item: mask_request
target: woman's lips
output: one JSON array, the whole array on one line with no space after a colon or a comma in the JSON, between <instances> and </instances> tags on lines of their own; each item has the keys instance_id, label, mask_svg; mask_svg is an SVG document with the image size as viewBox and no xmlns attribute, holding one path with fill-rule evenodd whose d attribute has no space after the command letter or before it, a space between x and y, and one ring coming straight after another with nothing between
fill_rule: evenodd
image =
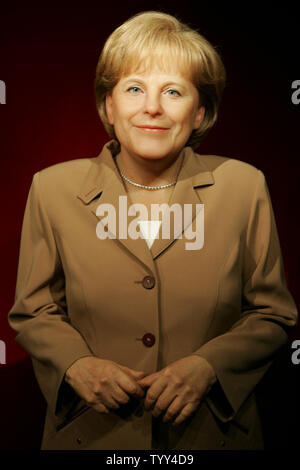
<instances>
[{"instance_id":1,"label":"woman's lips","mask_svg":"<svg viewBox=\"0 0 300 470\"><path fill-rule=\"evenodd\" d=\"M158 127L148 126L135 126L138 128L144 131L149 132L160 132L168 130L169 128Z\"/></svg>"}]
</instances>

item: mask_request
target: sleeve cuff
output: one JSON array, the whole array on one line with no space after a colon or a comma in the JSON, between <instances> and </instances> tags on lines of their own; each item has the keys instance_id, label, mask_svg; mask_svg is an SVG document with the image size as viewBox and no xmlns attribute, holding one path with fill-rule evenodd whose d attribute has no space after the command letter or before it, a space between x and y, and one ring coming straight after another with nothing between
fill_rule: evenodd
<instances>
[{"instance_id":1,"label":"sleeve cuff","mask_svg":"<svg viewBox=\"0 0 300 470\"><path fill-rule=\"evenodd\" d=\"M228 400L220 384L219 380L217 380L208 393L205 399L208 406L215 416L221 421L225 423L231 421L233 418L235 413Z\"/></svg>"},{"instance_id":2,"label":"sleeve cuff","mask_svg":"<svg viewBox=\"0 0 300 470\"><path fill-rule=\"evenodd\" d=\"M55 415L57 416L64 415L68 412L72 410L82 399L71 386L66 382L65 377L65 373L64 373L59 384L56 396ZM67 370L75 362L83 357L92 356L92 354L86 354L77 358L65 369Z\"/></svg>"}]
</instances>

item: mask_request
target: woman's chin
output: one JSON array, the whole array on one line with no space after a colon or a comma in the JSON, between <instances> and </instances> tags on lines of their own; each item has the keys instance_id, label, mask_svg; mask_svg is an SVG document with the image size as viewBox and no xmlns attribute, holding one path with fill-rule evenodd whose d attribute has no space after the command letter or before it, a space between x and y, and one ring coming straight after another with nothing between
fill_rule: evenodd
<instances>
[{"instance_id":1,"label":"woman's chin","mask_svg":"<svg viewBox=\"0 0 300 470\"><path fill-rule=\"evenodd\" d=\"M169 155L167 155L164 153L150 153L152 154L146 153L136 153L136 155L140 158L144 160L150 160L154 161L155 160L160 160L165 158Z\"/></svg>"},{"instance_id":2,"label":"woman's chin","mask_svg":"<svg viewBox=\"0 0 300 470\"><path fill-rule=\"evenodd\" d=\"M140 157L144 159L161 159L165 158L172 153L174 153L174 149L169 145L163 146L165 145L155 143L154 146L152 143L152 146L149 142L147 143L142 144L144 145L135 146L134 149L134 153Z\"/></svg>"}]
</instances>

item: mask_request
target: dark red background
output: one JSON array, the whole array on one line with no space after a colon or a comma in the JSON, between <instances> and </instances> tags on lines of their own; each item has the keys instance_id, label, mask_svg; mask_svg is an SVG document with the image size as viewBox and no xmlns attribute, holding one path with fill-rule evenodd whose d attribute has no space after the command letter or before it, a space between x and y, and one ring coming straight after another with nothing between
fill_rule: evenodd
<instances>
[{"instance_id":1,"label":"dark red background","mask_svg":"<svg viewBox=\"0 0 300 470\"><path fill-rule=\"evenodd\" d=\"M8 364L0 366L0 449L39 449L45 404L36 383L28 356L14 341L15 334L7 324L7 313L13 305L21 227L26 200L32 177L35 172L57 162L97 155L108 138L99 119L94 101L93 82L98 56L106 38L120 23L139 11L159 9L175 15L197 29L218 48L227 69L228 79L218 123L199 147L198 152L222 155L248 162L262 170L266 176L273 204L282 250L287 282L295 301L299 305L300 252L299 247L299 141L300 105L291 104L292 82L300 78L298 43L298 16L295 9L273 7L264 12L257 6L234 8L204 8L193 2L184 1L179 7L173 2L141 2L127 1L99 7L51 7L1 8L0 57L0 79L5 81L7 89L7 104L0 106L1 231L2 268L0 272L2 291L0 298L0 339L6 342ZM267 449L292 448L298 445L299 435L297 424L300 417L300 406L298 402L300 365L293 365L291 361L291 341L300 338L300 331L298 326L258 389L266 436Z\"/></svg>"}]
</instances>

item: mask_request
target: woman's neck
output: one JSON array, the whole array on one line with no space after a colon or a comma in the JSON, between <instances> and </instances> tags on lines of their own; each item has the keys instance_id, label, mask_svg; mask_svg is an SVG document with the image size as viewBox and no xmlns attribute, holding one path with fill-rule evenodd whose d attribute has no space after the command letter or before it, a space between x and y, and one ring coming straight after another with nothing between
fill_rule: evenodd
<instances>
[{"instance_id":1,"label":"woman's neck","mask_svg":"<svg viewBox=\"0 0 300 470\"><path fill-rule=\"evenodd\" d=\"M166 157L159 159L143 158L135 155L133 156L122 150L115 156L115 161L121 173L123 173L126 177L139 184L153 186L168 184L176 180L182 164L184 153L182 152L176 157L172 156L171 158Z\"/></svg>"}]
</instances>

